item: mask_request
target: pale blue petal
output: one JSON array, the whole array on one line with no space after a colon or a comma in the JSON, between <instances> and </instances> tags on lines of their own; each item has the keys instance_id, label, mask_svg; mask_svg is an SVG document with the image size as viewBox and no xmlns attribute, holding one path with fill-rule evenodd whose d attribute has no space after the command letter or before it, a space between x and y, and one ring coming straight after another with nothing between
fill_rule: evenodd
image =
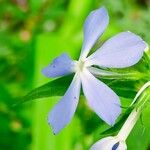
<instances>
[{"instance_id":1,"label":"pale blue petal","mask_svg":"<svg viewBox=\"0 0 150 150\"><path fill-rule=\"evenodd\" d=\"M52 126L53 133L56 134L68 124L72 118L74 114L78 103L80 92L81 82L79 76L76 74L71 84L65 94L59 102L57 103L49 114L48 119L49 124Z\"/></svg>"},{"instance_id":2,"label":"pale blue petal","mask_svg":"<svg viewBox=\"0 0 150 150\"><path fill-rule=\"evenodd\" d=\"M105 7L100 7L99 9L92 11L86 19L84 25L84 38L81 54L80 58L86 58L86 57L88 54L90 50L101 35L103 33L107 26L109 22L109 18L107 10L106 11Z\"/></svg>"},{"instance_id":3,"label":"pale blue petal","mask_svg":"<svg viewBox=\"0 0 150 150\"><path fill-rule=\"evenodd\" d=\"M128 32L123 32L113 37L104 43L101 48L97 50L97 51L87 58L87 63L90 65L97 65L101 67L116 68L122 68L129 67L135 64L140 60L143 55L143 51L147 48L147 44L138 36L133 33L126 31Z\"/></svg>"},{"instance_id":4,"label":"pale blue petal","mask_svg":"<svg viewBox=\"0 0 150 150\"><path fill-rule=\"evenodd\" d=\"M81 76L82 85L84 94L87 100L90 107L96 112L98 116L108 124L113 126L117 118L121 112L120 103L119 97L105 84L100 81L93 76L89 71L85 69L82 73Z\"/></svg>"},{"instance_id":5,"label":"pale blue petal","mask_svg":"<svg viewBox=\"0 0 150 150\"><path fill-rule=\"evenodd\" d=\"M63 53L63 54L53 60L53 62L42 70L42 72L45 76L50 77L57 77L67 75L72 73L73 71L74 65L74 61L70 59L70 57L65 53Z\"/></svg>"}]
</instances>

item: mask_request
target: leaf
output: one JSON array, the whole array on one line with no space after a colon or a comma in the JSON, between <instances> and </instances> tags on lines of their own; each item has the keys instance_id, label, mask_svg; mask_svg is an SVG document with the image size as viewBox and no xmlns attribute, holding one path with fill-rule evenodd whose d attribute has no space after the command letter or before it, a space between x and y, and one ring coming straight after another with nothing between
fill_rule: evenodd
<instances>
[{"instance_id":1,"label":"leaf","mask_svg":"<svg viewBox=\"0 0 150 150\"><path fill-rule=\"evenodd\" d=\"M68 87L71 82L73 75L68 75L70 76L61 77L59 78L42 85L41 86L34 89L23 97L19 103L15 104L16 105L23 103L27 101L35 100L36 99L49 97L56 96L60 96L64 95L64 94ZM129 84L123 84L126 82L122 82L120 85L117 80L116 82L109 83L111 82L106 82L118 95L124 97L133 98L136 92L136 91L132 90L136 88L134 88L134 84L129 83ZM83 94L82 91L81 94ZM127 92L128 94L128 95L126 94ZM132 87L130 86L132 85Z\"/></svg>"},{"instance_id":2,"label":"leaf","mask_svg":"<svg viewBox=\"0 0 150 150\"><path fill-rule=\"evenodd\" d=\"M140 84L136 81L130 81L132 80L127 81L113 80L112 80L108 82L108 80L103 80L103 82L107 84L118 96L124 97L129 99L133 99L135 96L138 89L137 88L139 85Z\"/></svg>"},{"instance_id":3,"label":"leaf","mask_svg":"<svg viewBox=\"0 0 150 150\"><path fill-rule=\"evenodd\" d=\"M141 108L139 109L144 109L148 106L147 103L148 103L150 98L150 93L149 95L150 91L150 88L148 88L139 96L136 104L132 105L132 107L129 107L125 112L120 118L118 122L112 127L102 132L101 134L104 135L112 134L116 132L120 129L127 118L133 109L133 108L137 108L137 110L140 106Z\"/></svg>"},{"instance_id":4,"label":"leaf","mask_svg":"<svg viewBox=\"0 0 150 150\"><path fill-rule=\"evenodd\" d=\"M118 130L119 132L119 130L122 126L125 121L131 112L133 108L131 107L130 106L120 118L118 122L112 127L102 132L101 135L110 135L116 133Z\"/></svg>"},{"instance_id":5,"label":"leaf","mask_svg":"<svg viewBox=\"0 0 150 150\"><path fill-rule=\"evenodd\" d=\"M34 89L22 98L20 102L17 104L15 104L15 105L36 99L55 96L60 96L64 95L64 94L68 87L71 82L71 81L73 77L72 75L68 75L70 76L61 77L52 81L49 82L41 86Z\"/></svg>"}]
</instances>

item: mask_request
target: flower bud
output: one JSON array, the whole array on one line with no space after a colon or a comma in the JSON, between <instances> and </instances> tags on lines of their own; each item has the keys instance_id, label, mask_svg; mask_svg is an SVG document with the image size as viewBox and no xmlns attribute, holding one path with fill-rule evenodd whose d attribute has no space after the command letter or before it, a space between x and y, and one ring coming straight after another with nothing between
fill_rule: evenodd
<instances>
[{"instance_id":1,"label":"flower bud","mask_svg":"<svg viewBox=\"0 0 150 150\"><path fill-rule=\"evenodd\" d=\"M95 143L90 149L91 150L127 150L127 147L125 141L121 141L118 137L114 137L110 136L105 138L104 138Z\"/></svg>"}]
</instances>

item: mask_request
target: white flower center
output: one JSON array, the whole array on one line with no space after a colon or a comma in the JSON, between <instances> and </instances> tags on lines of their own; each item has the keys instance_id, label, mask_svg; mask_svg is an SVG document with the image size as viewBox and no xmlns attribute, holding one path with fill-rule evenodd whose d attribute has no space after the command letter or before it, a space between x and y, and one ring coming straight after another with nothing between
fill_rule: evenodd
<instances>
[{"instance_id":1,"label":"white flower center","mask_svg":"<svg viewBox=\"0 0 150 150\"><path fill-rule=\"evenodd\" d=\"M76 61L75 64L75 72L82 72L85 67L85 62L80 60L81 61Z\"/></svg>"}]
</instances>

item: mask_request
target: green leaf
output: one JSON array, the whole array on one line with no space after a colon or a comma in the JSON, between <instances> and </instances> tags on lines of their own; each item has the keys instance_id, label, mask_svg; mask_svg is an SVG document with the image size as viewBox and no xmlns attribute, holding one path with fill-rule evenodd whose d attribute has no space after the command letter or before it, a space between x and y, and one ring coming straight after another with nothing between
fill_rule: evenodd
<instances>
[{"instance_id":1,"label":"green leaf","mask_svg":"<svg viewBox=\"0 0 150 150\"><path fill-rule=\"evenodd\" d=\"M60 96L64 95L65 92L70 84L73 77L73 75L68 75L70 76L61 77L52 81L49 82L34 89L23 97L19 103L23 103L27 101L35 100L36 99L49 97L56 96ZM120 81L118 84L118 81L113 82L109 82L105 80L104 82L110 86L119 96L125 97L132 98L134 97L136 93L134 85L135 84L131 84L131 80L128 84L128 82L122 82L120 85ZM126 94L127 92L128 94L128 95ZM132 87L130 86L132 85ZM15 105L17 105L16 103Z\"/></svg>"},{"instance_id":2,"label":"green leaf","mask_svg":"<svg viewBox=\"0 0 150 150\"><path fill-rule=\"evenodd\" d=\"M20 102L19 103L19 104L22 103L36 99L55 96L60 96L64 95L65 92L70 84L73 77L72 75L68 75L70 76L61 77L52 81L49 82L41 86L34 89L22 98Z\"/></svg>"},{"instance_id":3,"label":"green leaf","mask_svg":"<svg viewBox=\"0 0 150 150\"><path fill-rule=\"evenodd\" d=\"M106 130L101 133L103 135L111 135L115 133L120 130L120 129L127 118L131 112L133 108L131 107L130 107L124 112L126 113L123 113L118 122L112 127Z\"/></svg>"},{"instance_id":4,"label":"green leaf","mask_svg":"<svg viewBox=\"0 0 150 150\"><path fill-rule=\"evenodd\" d=\"M150 93L149 95L150 91L150 88L148 88L136 99L138 99L136 103L137 104L132 105L132 107L129 107L125 112L120 118L118 122L112 127L106 130L101 133L103 135L108 135L116 133L122 126L125 121L133 109L134 108L145 109L147 105L145 104L148 103L150 98ZM139 108L140 107L142 108Z\"/></svg>"}]
</instances>

